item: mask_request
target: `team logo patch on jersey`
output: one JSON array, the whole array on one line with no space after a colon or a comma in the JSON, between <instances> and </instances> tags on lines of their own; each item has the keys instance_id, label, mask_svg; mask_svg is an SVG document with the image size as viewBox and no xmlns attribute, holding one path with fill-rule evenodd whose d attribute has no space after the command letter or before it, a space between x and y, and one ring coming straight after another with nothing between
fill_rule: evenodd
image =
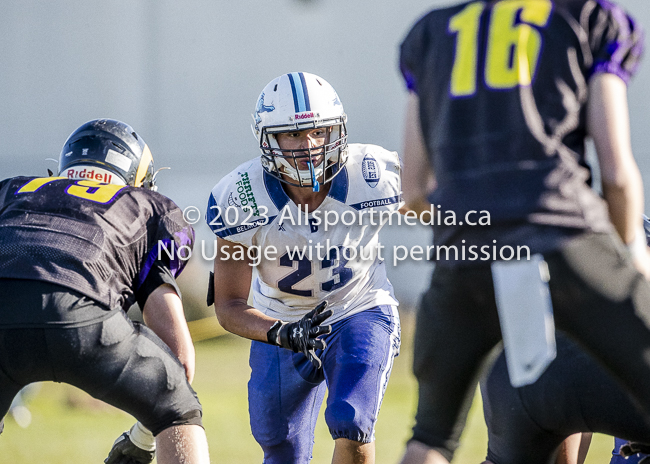
<instances>
[{"instance_id":1,"label":"team logo patch on jersey","mask_svg":"<svg viewBox=\"0 0 650 464\"><path fill-rule=\"evenodd\" d=\"M236 182L237 190L237 195L240 202L240 206L242 209L246 208L250 208L255 216L259 216L259 209L254 195L252 189L249 177L248 172L239 173L240 179Z\"/></svg>"},{"instance_id":2,"label":"team logo patch on jersey","mask_svg":"<svg viewBox=\"0 0 650 464\"><path fill-rule=\"evenodd\" d=\"M229 195L228 198L228 205L230 206L234 206L240 208L241 208L241 204L236 201L232 191Z\"/></svg>"},{"instance_id":3,"label":"team logo patch on jersey","mask_svg":"<svg viewBox=\"0 0 650 464\"><path fill-rule=\"evenodd\" d=\"M364 179L368 185L372 188L376 187L380 179L381 175L381 171L379 165L373 156L369 154L366 154L362 162L362 172Z\"/></svg>"}]
</instances>

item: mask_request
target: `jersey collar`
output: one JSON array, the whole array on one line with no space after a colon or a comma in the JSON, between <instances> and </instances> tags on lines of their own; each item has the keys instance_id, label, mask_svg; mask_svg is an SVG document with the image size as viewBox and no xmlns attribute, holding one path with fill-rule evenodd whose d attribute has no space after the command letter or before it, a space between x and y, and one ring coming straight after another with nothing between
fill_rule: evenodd
<instances>
[{"instance_id":1,"label":"jersey collar","mask_svg":"<svg viewBox=\"0 0 650 464\"><path fill-rule=\"evenodd\" d=\"M289 202L289 198L283 188L280 180L264 171L263 178L266 190L271 200L277 209L280 210ZM346 203L349 186L349 182L347 168L344 166L339 174L332 180L332 184L328 196L342 203Z\"/></svg>"}]
</instances>

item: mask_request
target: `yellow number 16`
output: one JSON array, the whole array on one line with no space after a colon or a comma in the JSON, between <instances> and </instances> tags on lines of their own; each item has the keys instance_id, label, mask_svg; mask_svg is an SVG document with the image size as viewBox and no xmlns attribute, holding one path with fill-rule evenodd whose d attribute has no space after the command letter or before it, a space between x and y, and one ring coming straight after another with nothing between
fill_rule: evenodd
<instances>
[{"instance_id":1,"label":"yellow number 16","mask_svg":"<svg viewBox=\"0 0 650 464\"><path fill-rule=\"evenodd\" d=\"M506 89L522 86L530 85L537 66L542 43L541 33L533 26L542 27L547 25L553 7L549 0L504 0L496 3L492 9L489 25L484 68L484 80L487 86L494 89ZM472 96L476 91L477 83L478 51L480 20L485 7L484 2L475 2L468 5L458 13L450 18L448 30L456 35L456 47L451 77L450 92L453 96ZM519 22L515 24L517 17Z\"/></svg>"}]
</instances>

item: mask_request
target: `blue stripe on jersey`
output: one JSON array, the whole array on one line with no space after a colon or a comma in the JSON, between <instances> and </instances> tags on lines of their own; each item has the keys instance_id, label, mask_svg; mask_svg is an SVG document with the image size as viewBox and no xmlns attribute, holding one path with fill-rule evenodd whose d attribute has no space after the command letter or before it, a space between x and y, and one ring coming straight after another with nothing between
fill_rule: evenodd
<instances>
[{"instance_id":1,"label":"blue stripe on jersey","mask_svg":"<svg viewBox=\"0 0 650 464\"><path fill-rule=\"evenodd\" d=\"M223 238L245 232L252 229L265 225L272 223L277 216L272 216L267 218L269 219L263 218L259 219L246 224L219 230L214 232L218 237Z\"/></svg>"},{"instance_id":2,"label":"blue stripe on jersey","mask_svg":"<svg viewBox=\"0 0 650 464\"><path fill-rule=\"evenodd\" d=\"M289 73L289 78L292 90L295 112L298 113L308 111L310 110L310 101L309 103L307 88L303 73Z\"/></svg>"},{"instance_id":3,"label":"blue stripe on jersey","mask_svg":"<svg viewBox=\"0 0 650 464\"><path fill-rule=\"evenodd\" d=\"M211 193L209 197L208 207L206 213L205 219L208 225L215 234L218 230L223 228L225 225L221 216L217 201L212 193Z\"/></svg>"},{"instance_id":4,"label":"blue stripe on jersey","mask_svg":"<svg viewBox=\"0 0 650 464\"><path fill-rule=\"evenodd\" d=\"M347 198L349 183L347 168L344 166L341 171L332 181L332 185L330 189L329 196L338 201L345 203Z\"/></svg>"},{"instance_id":5,"label":"blue stripe on jersey","mask_svg":"<svg viewBox=\"0 0 650 464\"><path fill-rule=\"evenodd\" d=\"M281 182L276 178L270 175L268 172L264 171L263 178L266 190L275 206L279 211L289 202L289 198L282 187Z\"/></svg>"},{"instance_id":6,"label":"blue stripe on jersey","mask_svg":"<svg viewBox=\"0 0 650 464\"><path fill-rule=\"evenodd\" d=\"M375 207L384 206L392 204L399 203L400 199L400 196L392 196L394 197L389 197L381 199L369 200L364 201L359 203L350 205L352 207L357 210L361 210L363 209Z\"/></svg>"}]
</instances>

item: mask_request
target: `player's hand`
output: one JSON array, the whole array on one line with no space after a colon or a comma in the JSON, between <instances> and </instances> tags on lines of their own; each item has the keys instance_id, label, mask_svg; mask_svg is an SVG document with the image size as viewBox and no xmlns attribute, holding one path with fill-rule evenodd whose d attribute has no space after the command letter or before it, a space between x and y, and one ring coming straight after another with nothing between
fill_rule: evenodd
<instances>
[{"instance_id":1,"label":"player's hand","mask_svg":"<svg viewBox=\"0 0 650 464\"><path fill-rule=\"evenodd\" d=\"M313 310L308 313L299 321L291 323L282 323L279 328L276 339L272 340L271 330L269 333L269 342L273 343L296 352L302 352L316 368L321 368L322 364L315 352L318 349L325 349L327 345L325 341L318 338L321 335L331 333L331 325L320 325L333 314L331 310L324 311L328 303L325 301L320 304Z\"/></svg>"},{"instance_id":2,"label":"player's hand","mask_svg":"<svg viewBox=\"0 0 650 464\"><path fill-rule=\"evenodd\" d=\"M137 422L129 431L125 432L114 442L113 446L104 462L106 464L148 464L153 461L155 454L155 442L152 435ZM136 437L140 437L140 440L131 437L134 433ZM136 443L142 445L137 447ZM142 440L147 443L141 443Z\"/></svg>"},{"instance_id":3,"label":"player's hand","mask_svg":"<svg viewBox=\"0 0 650 464\"><path fill-rule=\"evenodd\" d=\"M650 454L650 445L637 442L630 442L621 446L619 452L620 455L626 458L630 456L634 455L638 453L646 454ZM650 462L650 457L647 456L639 461L639 464L644 463Z\"/></svg>"}]
</instances>

